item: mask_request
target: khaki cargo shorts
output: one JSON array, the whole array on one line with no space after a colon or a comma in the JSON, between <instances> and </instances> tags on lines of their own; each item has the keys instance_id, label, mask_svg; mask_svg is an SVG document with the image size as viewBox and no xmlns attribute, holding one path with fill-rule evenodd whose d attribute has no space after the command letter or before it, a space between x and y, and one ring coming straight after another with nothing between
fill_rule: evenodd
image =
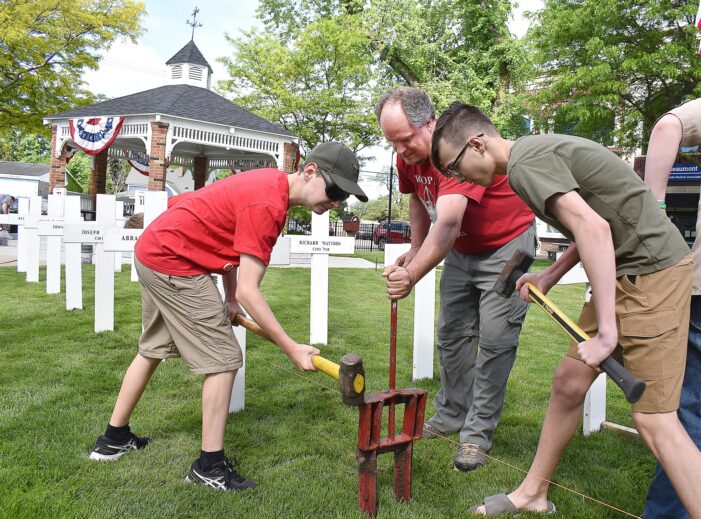
<instances>
[{"instance_id":1,"label":"khaki cargo shorts","mask_svg":"<svg viewBox=\"0 0 701 519\"><path fill-rule=\"evenodd\" d=\"M616 280L616 310L619 344L613 356L632 373L645 381L647 386L640 400L632 405L633 412L658 413L672 412L678 410L686 359L692 277L692 263L689 255L675 265L661 271L633 277L624 275ZM596 335L598 329L594 303L585 303L578 324L590 336ZM576 344L572 343L567 352L568 356L580 360Z\"/></svg>"},{"instance_id":2,"label":"khaki cargo shorts","mask_svg":"<svg viewBox=\"0 0 701 519\"><path fill-rule=\"evenodd\" d=\"M242 367L242 351L235 338L222 297L210 275L174 276L156 272L143 265L135 257L135 266L138 274L142 296L142 318L143 330L139 343L139 354L145 357L159 359L182 357L186 362L192 374L209 374L235 370Z\"/></svg>"}]
</instances>

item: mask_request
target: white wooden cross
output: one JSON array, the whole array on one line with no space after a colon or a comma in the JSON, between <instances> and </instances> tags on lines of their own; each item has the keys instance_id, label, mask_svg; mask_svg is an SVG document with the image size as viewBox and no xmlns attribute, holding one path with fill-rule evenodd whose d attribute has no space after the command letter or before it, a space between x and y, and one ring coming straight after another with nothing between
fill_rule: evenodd
<instances>
[{"instance_id":1,"label":"white wooden cross","mask_svg":"<svg viewBox=\"0 0 701 519\"><path fill-rule=\"evenodd\" d=\"M30 202L28 197L17 197L18 211L16 214L4 214L0 213L0 224L13 225L18 227L17 265L17 272L26 272L26 232L24 229L24 221L26 216L29 212L29 208Z\"/></svg>"},{"instance_id":2,"label":"white wooden cross","mask_svg":"<svg viewBox=\"0 0 701 519\"><path fill-rule=\"evenodd\" d=\"M24 214L23 234L18 235L18 271L19 271L19 259L20 249L26 251L26 261L25 265L26 277L26 282L39 282L40 244L40 240L38 234L38 220L41 215L41 208L42 200L41 196L33 196L28 198L29 205ZM22 209L22 198L19 202L20 211ZM23 240L19 238L23 235Z\"/></svg>"},{"instance_id":3,"label":"white wooden cross","mask_svg":"<svg viewBox=\"0 0 701 519\"><path fill-rule=\"evenodd\" d=\"M329 254L350 254L354 253L355 239L351 237L332 237L328 235L329 225L329 214L326 212L320 215L312 213L312 230L310 236L290 236L290 253L311 253L310 328L309 344L327 344L328 340L328 274Z\"/></svg>"},{"instance_id":4,"label":"white wooden cross","mask_svg":"<svg viewBox=\"0 0 701 519\"><path fill-rule=\"evenodd\" d=\"M78 309L82 309L82 264L81 241L67 241L65 234L65 228L68 226L79 226L83 221L81 214L81 200L79 196L67 196L64 203L64 234L65 266L66 308L68 310ZM78 238L80 239L81 235L79 231Z\"/></svg>"},{"instance_id":5,"label":"white wooden cross","mask_svg":"<svg viewBox=\"0 0 701 519\"><path fill-rule=\"evenodd\" d=\"M46 261L46 294L60 293L61 281L61 249L64 221L64 201L66 197L67 190L64 188L56 188L53 194L48 196L48 215L45 217L39 217L37 224L37 235L41 238L46 237L47 246Z\"/></svg>"},{"instance_id":6,"label":"white wooden cross","mask_svg":"<svg viewBox=\"0 0 701 519\"><path fill-rule=\"evenodd\" d=\"M436 269L434 268L416 283L413 289L414 293L414 319L413 342L413 369L412 380L433 379L435 312ZM411 244L386 244L385 249L385 255L384 262L385 266L394 264L397 258L409 250Z\"/></svg>"}]
</instances>

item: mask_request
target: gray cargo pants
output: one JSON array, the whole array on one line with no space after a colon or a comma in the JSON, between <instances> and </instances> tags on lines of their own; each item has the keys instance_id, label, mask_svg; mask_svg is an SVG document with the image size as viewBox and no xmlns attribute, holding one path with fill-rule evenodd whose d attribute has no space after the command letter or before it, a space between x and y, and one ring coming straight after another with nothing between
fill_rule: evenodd
<instances>
[{"instance_id":1,"label":"gray cargo pants","mask_svg":"<svg viewBox=\"0 0 701 519\"><path fill-rule=\"evenodd\" d=\"M502 298L492 291L493 285L507 261L518 248L535 253L536 233L534 224L520 235L498 249L483 254L467 255L451 250L447 256L440 283L440 306L437 330L437 345L442 386L434 398L436 413L428 422L435 430L445 434L459 432L460 442L477 444L488 452L492 446L494 433L502 413L508 377L515 361L518 338L528 306L515 292L510 298Z\"/></svg>"}]
</instances>

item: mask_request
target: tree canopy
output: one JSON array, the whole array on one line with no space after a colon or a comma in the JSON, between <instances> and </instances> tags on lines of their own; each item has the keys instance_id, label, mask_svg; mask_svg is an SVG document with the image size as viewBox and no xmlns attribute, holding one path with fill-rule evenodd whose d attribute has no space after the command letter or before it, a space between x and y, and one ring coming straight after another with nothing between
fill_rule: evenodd
<instances>
[{"instance_id":1,"label":"tree canopy","mask_svg":"<svg viewBox=\"0 0 701 519\"><path fill-rule=\"evenodd\" d=\"M266 27L265 35L250 30L237 39L229 38L236 56L220 58L229 70L231 79L220 83L220 90L253 112L276 121L303 139L306 150L322 140L340 140L357 150L378 143L381 135L372 111L379 95L391 87L409 85L427 89L439 110L458 99L476 104L494 115L498 125L510 135L521 135L524 129L518 108L512 101L519 74L513 72L523 66L523 52L518 42L509 32L506 24L511 6L509 0L285 0L261 0L258 15Z\"/></svg>"},{"instance_id":2,"label":"tree canopy","mask_svg":"<svg viewBox=\"0 0 701 519\"><path fill-rule=\"evenodd\" d=\"M685 0L547 0L543 9L533 15L534 24L527 34L527 43L532 51L535 79L527 94L530 110L545 128L585 136L606 144L615 144L630 149L646 142L653 124L661 114L689 98L701 96L701 63L697 54L698 45L694 23L695 6Z\"/></svg>"},{"instance_id":3,"label":"tree canopy","mask_svg":"<svg viewBox=\"0 0 701 519\"><path fill-rule=\"evenodd\" d=\"M98 68L99 52L121 36L134 40L141 32L141 18L144 11L143 3L130 0L43 0L21 1L0 0L0 121L0 135L14 129L29 133L42 131L42 116L92 102L89 92L81 89L84 68Z\"/></svg>"}]
</instances>

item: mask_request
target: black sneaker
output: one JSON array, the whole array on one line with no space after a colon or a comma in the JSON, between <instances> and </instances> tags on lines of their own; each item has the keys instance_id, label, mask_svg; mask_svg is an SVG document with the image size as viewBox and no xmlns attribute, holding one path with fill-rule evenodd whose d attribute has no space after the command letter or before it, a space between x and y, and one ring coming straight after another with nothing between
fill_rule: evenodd
<instances>
[{"instance_id":1,"label":"black sneaker","mask_svg":"<svg viewBox=\"0 0 701 519\"><path fill-rule=\"evenodd\" d=\"M193 463L189 472L186 477L186 481L193 483L205 485L215 489L229 491L240 491L257 488L258 484L240 475L234 468L228 459L215 463L209 471L203 471L200 466L199 459Z\"/></svg>"},{"instance_id":2,"label":"black sneaker","mask_svg":"<svg viewBox=\"0 0 701 519\"><path fill-rule=\"evenodd\" d=\"M131 432L126 441L119 443L103 435L98 437L94 448L90 455L90 459L100 461L111 461L116 460L125 454L133 450L139 450L144 448L150 443L150 438L146 437L138 437Z\"/></svg>"}]
</instances>

